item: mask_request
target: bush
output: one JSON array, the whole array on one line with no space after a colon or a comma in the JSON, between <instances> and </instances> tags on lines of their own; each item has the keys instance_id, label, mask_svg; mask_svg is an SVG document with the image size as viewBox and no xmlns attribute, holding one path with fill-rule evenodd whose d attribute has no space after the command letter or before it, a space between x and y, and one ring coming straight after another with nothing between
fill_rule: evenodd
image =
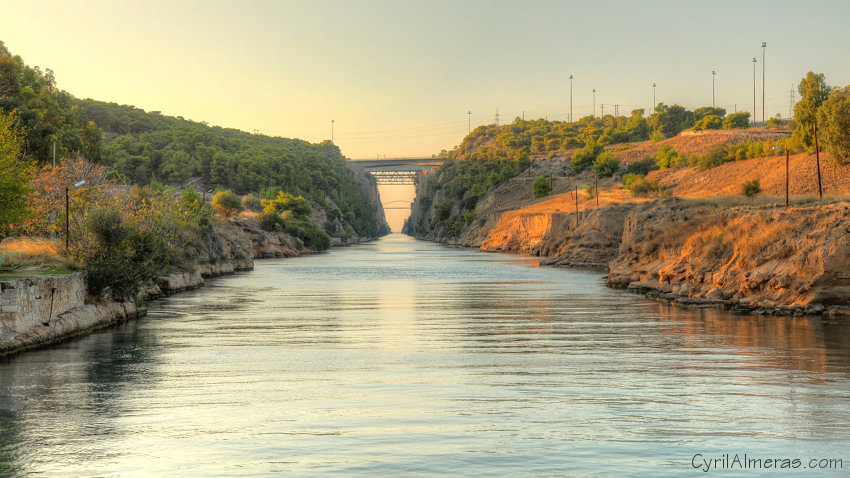
<instances>
[{"instance_id":1,"label":"bush","mask_svg":"<svg viewBox=\"0 0 850 478\"><path fill-rule=\"evenodd\" d=\"M650 136L650 141L654 143L662 141L666 139L665 135L664 135L660 129L657 129L653 130Z\"/></svg>"},{"instance_id":2,"label":"bush","mask_svg":"<svg viewBox=\"0 0 850 478\"><path fill-rule=\"evenodd\" d=\"M818 120L821 127L822 143L827 151L831 153L833 160L841 164L850 162L850 124L850 86L842 89L835 88L818 111Z\"/></svg>"},{"instance_id":3,"label":"bush","mask_svg":"<svg viewBox=\"0 0 850 478\"><path fill-rule=\"evenodd\" d=\"M722 129L746 129L749 127L750 119L750 114L747 112L740 112L727 115L722 124Z\"/></svg>"},{"instance_id":4,"label":"bush","mask_svg":"<svg viewBox=\"0 0 850 478\"><path fill-rule=\"evenodd\" d=\"M702 130L714 130L722 128L723 122L719 116L713 115L707 115L700 120L694 125L693 130L699 131Z\"/></svg>"},{"instance_id":5,"label":"bush","mask_svg":"<svg viewBox=\"0 0 850 478\"><path fill-rule=\"evenodd\" d=\"M126 224L118 211L114 209L96 209L91 211L86 222L86 228L96 241L81 253L88 273L87 278L89 292L96 297L105 294L116 300L136 297L141 285L153 280L163 273L175 261L176 250L158 234L150 229L142 229Z\"/></svg>"},{"instance_id":6,"label":"bush","mask_svg":"<svg viewBox=\"0 0 850 478\"><path fill-rule=\"evenodd\" d=\"M590 140L583 149L575 152L571 161L570 168L571 172L575 173L579 173L591 166L603 149L602 145Z\"/></svg>"},{"instance_id":7,"label":"bush","mask_svg":"<svg viewBox=\"0 0 850 478\"><path fill-rule=\"evenodd\" d=\"M628 188L631 192L633 196L644 196L650 194L661 194L665 192L665 188L657 183L656 181L650 180L643 177L637 177L630 180Z\"/></svg>"},{"instance_id":8,"label":"bush","mask_svg":"<svg viewBox=\"0 0 850 478\"><path fill-rule=\"evenodd\" d=\"M760 183L756 178L755 180L749 181L744 184L742 190L743 195L748 198L752 198L756 196L761 192Z\"/></svg>"},{"instance_id":9,"label":"bush","mask_svg":"<svg viewBox=\"0 0 850 478\"><path fill-rule=\"evenodd\" d=\"M644 175L636 173L627 173L623 176L622 181L625 189L630 189L635 180L643 179Z\"/></svg>"},{"instance_id":10,"label":"bush","mask_svg":"<svg viewBox=\"0 0 850 478\"><path fill-rule=\"evenodd\" d=\"M767 126L770 127L776 127L781 126L783 122L782 121L779 117L772 117L767 120Z\"/></svg>"},{"instance_id":11,"label":"bush","mask_svg":"<svg viewBox=\"0 0 850 478\"><path fill-rule=\"evenodd\" d=\"M539 198L547 196L551 193L551 187L549 179L545 176L540 176L536 178L532 185L533 195L534 193L535 198Z\"/></svg>"},{"instance_id":12,"label":"bush","mask_svg":"<svg viewBox=\"0 0 850 478\"><path fill-rule=\"evenodd\" d=\"M655 158L651 157L647 157L642 160L633 163L628 166L626 172L629 173L641 175L645 175L653 170L658 169L658 167L656 164Z\"/></svg>"},{"instance_id":13,"label":"bush","mask_svg":"<svg viewBox=\"0 0 850 478\"><path fill-rule=\"evenodd\" d=\"M451 212L452 206L450 202L446 201L441 201L435 205L435 217L438 221L442 221L448 219Z\"/></svg>"},{"instance_id":14,"label":"bush","mask_svg":"<svg viewBox=\"0 0 850 478\"><path fill-rule=\"evenodd\" d=\"M242 201L243 206L249 210L256 212L261 212L264 207L260 198L252 193L243 196Z\"/></svg>"},{"instance_id":15,"label":"bush","mask_svg":"<svg viewBox=\"0 0 850 478\"><path fill-rule=\"evenodd\" d=\"M653 157L657 166L661 169L666 169L675 167L681 165L681 158L677 152L673 148L668 145L661 145L656 153Z\"/></svg>"},{"instance_id":16,"label":"bush","mask_svg":"<svg viewBox=\"0 0 850 478\"><path fill-rule=\"evenodd\" d=\"M615 158L611 152L605 151L598 156L595 162L593 169L596 176L601 178L606 177L610 177L618 173L620 169L620 165L619 160Z\"/></svg>"},{"instance_id":17,"label":"bush","mask_svg":"<svg viewBox=\"0 0 850 478\"><path fill-rule=\"evenodd\" d=\"M240 198L230 190L217 191L212 200L212 205L214 209L228 218L235 214L244 210L242 202Z\"/></svg>"}]
</instances>

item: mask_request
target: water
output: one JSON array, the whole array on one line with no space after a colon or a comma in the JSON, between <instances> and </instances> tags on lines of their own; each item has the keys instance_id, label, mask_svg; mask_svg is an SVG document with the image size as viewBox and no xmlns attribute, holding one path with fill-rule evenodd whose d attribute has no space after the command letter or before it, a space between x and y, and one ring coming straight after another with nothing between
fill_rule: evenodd
<instances>
[{"instance_id":1,"label":"water","mask_svg":"<svg viewBox=\"0 0 850 478\"><path fill-rule=\"evenodd\" d=\"M717 311L690 312L651 302L640 296L605 288L600 273L536 267L536 260L445 247L394 235L374 243L296 259L257 261L255 271L212 280L206 288L153 303L148 317L41 351L27 353L0 363L0 476L267 476L288 472L293 476L619 476L697 474L691 463L695 454L721 459L724 453L788 459L843 458L844 470L796 470L796 475L847 475L850 465L850 325L818 319L740 317ZM719 469L712 476L741 475L741 470ZM743 472L775 474L773 469Z\"/></svg>"}]
</instances>

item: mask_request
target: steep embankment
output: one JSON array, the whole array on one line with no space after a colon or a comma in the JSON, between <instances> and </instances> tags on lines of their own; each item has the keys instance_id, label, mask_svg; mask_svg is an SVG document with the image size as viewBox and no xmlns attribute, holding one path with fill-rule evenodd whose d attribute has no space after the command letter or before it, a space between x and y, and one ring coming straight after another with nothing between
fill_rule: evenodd
<instances>
[{"instance_id":1,"label":"steep embankment","mask_svg":"<svg viewBox=\"0 0 850 478\"><path fill-rule=\"evenodd\" d=\"M651 292L655 296L687 306L715 306L781 314L847 314L850 303L850 217L850 201L818 205L810 199L817 196L817 176L815 156L802 154L792 157L790 187L794 209L786 210L777 206L784 203L785 179L784 157L761 158L727 163L712 169L683 168L653 172L649 175L681 199L660 199L635 198L614 183L600 183L599 204L584 191L556 194L544 199L533 199L529 177L516 177L485 193L474 208L474 220L454 235L440 223L434 203L448 200L430 186L439 172L428 174L420 181L417 200L408 224L424 224L425 233L408 231L419 238L481 248L486 251L506 251L541 256L543 264L604 267L610 271L610 286ZM826 154L821 154L821 178L826 196L850 195L850 166L837 167ZM678 141L700 141L691 147L709 148L712 136L724 142L749 137L745 134L690 135ZM759 178L764 192L757 201L748 201L740 196L744 182ZM560 169L557 164L534 163L530 177ZM450 221L462 212L463 198L445 214ZM555 192L567 190L570 184L553 180Z\"/></svg>"}]
</instances>

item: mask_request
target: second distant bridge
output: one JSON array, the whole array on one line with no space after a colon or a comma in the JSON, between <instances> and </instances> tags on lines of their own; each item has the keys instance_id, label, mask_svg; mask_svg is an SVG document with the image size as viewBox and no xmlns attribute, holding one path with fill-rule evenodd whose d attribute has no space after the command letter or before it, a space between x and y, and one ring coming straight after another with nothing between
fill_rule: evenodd
<instances>
[{"instance_id":1,"label":"second distant bridge","mask_svg":"<svg viewBox=\"0 0 850 478\"><path fill-rule=\"evenodd\" d=\"M378 184L414 184L414 179L424 171L442 164L443 160L439 158L386 158L384 159L359 159L349 160L350 162L363 168L375 178Z\"/></svg>"}]
</instances>

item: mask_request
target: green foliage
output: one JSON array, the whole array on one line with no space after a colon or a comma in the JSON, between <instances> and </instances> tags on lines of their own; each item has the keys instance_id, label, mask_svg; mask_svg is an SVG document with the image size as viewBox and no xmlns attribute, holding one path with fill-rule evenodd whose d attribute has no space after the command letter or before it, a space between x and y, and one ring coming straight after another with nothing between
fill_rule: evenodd
<instances>
[{"instance_id":1,"label":"green foliage","mask_svg":"<svg viewBox=\"0 0 850 478\"><path fill-rule=\"evenodd\" d=\"M650 141L656 143L654 142L659 142L665 140L666 138L662 132L660 128L655 128L652 132L650 136Z\"/></svg>"},{"instance_id":2,"label":"green foliage","mask_svg":"<svg viewBox=\"0 0 850 478\"><path fill-rule=\"evenodd\" d=\"M571 172L578 174L591 166L599 155L603 150L603 146L592 140L586 144L584 148L574 153L571 161L570 168Z\"/></svg>"},{"instance_id":3,"label":"green foliage","mask_svg":"<svg viewBox=\"0 0 850 478\"><path fill-rule=\"evenodd\" d=\"M850 163L850 86L841 89L837 88L833 89L830 95L820 108L818 114L819 131L822 139L821 143L832 156L834 160L840 164Z\"/></svg>"},{"instance_id":4,"label":"green foliage","mask_svg":"<svg viewBox=\"0 0 850 478\"><path fill-rule=\"evenodd\" d=\"M435 205L435 218L439 221L443 221L448 219L451 213L452 205L449 201L441 201Z\"/></svg>"},{"instance_id":5,"label":"green foliage","mask_svg":"<svg viewBox=\"0 0 850 478\"><path fill-rule=\"evenodd\" d=\"M645 175L653 170L659 169L659 167L656 163L655 157L647 157L642 160L638 161L628 165L626 172L634 174Z\"/></svg>"},{"instance_id":6,"label":"green foliage","mask_svg":"<svg viewBox=\"0 0 850 478\"><path fill-rule=\"evenodd\" d=\"M551 187L549 179L545 176L541 175L533 181L532 187L533 193L535 198L539 198L547 196L551 193Z\"/></svg>"},{"instance_id":7,"label":"green foliage","mask_svg":"<svg viewBox=\"0 0 850 478\"><path fill-rule=\"evenodd\" d=\"M620 163L618 159L614 158L613 154L609 151L603 151L596 159L593 170L597 178L610 177L620 172Z\"/></svg>"},{"instance_id":8,"label":"green foliage","mask_svg":"<svg viewBox=\"0 0 850 478\"><path fill-rule=\"evenodd\" d=\"M643 174L633 173L625 173L622 179L622 182L625 189L631 190L633 182L637 180L645 178Z\"/></svg>"},{"instance_id":9,"label":"green foliage","mask_svg":"<svg viewBox=\"0 0 850 478\"><path fill-rule=\"evenodd\" d=\"M77 106L73 97L67 93L56 88L53 72L49 69L42 71L39 67L28 67L21 57L10 53L0 40L0 115L6 115L14 111L16 126L23 134L27 156L43 164L51 160L53 153L53 144L55 140L57 158L66 157L83 157L93 161L99 161L101 152L101 130L87 118L86 111Z\"/></svg>"},{"instance_id":10,"label":"green foliage","mask_svg":"<svg viewBox=\"0 0 850 478\"><path fill-rule=\"evenodd\" d=\"M628 186L625 187L630 190L633 196L644 196L652 194L660 195L664 193L665 188L653 180L649 180L641 176L629 177Z\"/></svg>"},{"instance_id":11,"label":"green foliage","mask_svg":"<svg viewBox=\"0 0 850 478\"><path fill-rule=\"evenodd\" d=\"M726 109L717 107L712 107L704 106L706 107L701 107L694 110L694 121L699 122L703 119L708 116L714 116L721 120L726 114ZM717 129L716 127L711 129Z\"/></svg>"},{"instance_id":12,"label":"green foliage","mask_svg":"<svg viewBox=\"0 0 850 478\"><path fill-rule=\"evenodd\" d=\"M243 204L240 198L230 190L223 190L215 193L212 200L212 205L215 210L228 218L244 210Z\"/></svg>"},{"instance_id":13,"label":"green foliage","mask_svg":"<svg viewBox=\"0 0 850 478\"><path fill-rule=\"evenodd\" d=\"M21 158L21 150L24 137L14 129L14 118L11 113L7 115L0 114L0 238L16 230L21 228L20 224L27 215L26 195L30 190L30 181L33 175L33 169L31 163Z\"/></svg>"},{"instance_id":14,"label":"green foliage","mask_svg":"<svg viewBox=\"0 0 850 478\"><path fill-rule=\"evenodd\" d=\"M142 228L135 224L125 222L121 213L115 207L91 210L86 223L86 228L95 240L81 254L88 272L87 277L89 293L96 296L107 293L113 300L135 298L141 285L153 280L167 270L168 266L175 262L176 252L173 246L154 230Z\"/></svg>"},{"instance_id":15,"label":"green foliage","mask_svg":"<svg viewBox=\"0 0 850 478\"><path fill-rule=\"evenodd\" d=\"M648 121L649 126L660 131L667 137L672 137L687 129L691 128L694 124L695 118L694 112L687 110L683 107L678 105L667 106L660 102L656 107L656 112L651 115Z\"/></svg>"},{"instance_id":16,"label":"green foliage","mask_svg":"<svg viewBox=\"0 0 850 478\"><path fill-rule=\"evenodd\" d=\"M475 211L471 210L466 210L461 216L461 218L463 222L464 227L468 226L468 225L472 224L475 218Z\"/></svg>"},{"instance_id":17,"label":"green foliage","mask_svg":"<svg viewBox=\"0 0 850 478\"><path fill-rule=\"evenodd\" d=\"M794 110L794 118L797 126L794 131L794 135L807 147L812 147L814 143L814 137L813 133L815 124L817 120L817 114L819 109L830 95L830 88L826 83L824 74L816 74L810 71L801 81L798 87L801 98L795 105Z\"/></svg>"},{"instance_id":18,"label":"green foliage","mask_svg":"<svg viewBox=\"0 0 850 478\"><path fill-rule=\"evenodd\" d=\"M665 144L660 146L655 155L652 157L658 168L663 169L673 168L681 165L681 156L670 146Z\"/></svg>"},{"instance_id":19,"label":"green foliage","mask_svg":"<svg viewBox=\"0 0 850 478\"><path fill-rule=\"evenodd\" d=\"M770 127L777 127L782 125L783 123L778 114L776 117L769 118L767 121L767 126Z\"/></svg>"},{"instance_id":20,"label":"green foliage","mask_svg":"<svg viewBox=\"0 0 850 478\"><path fill-rule=\"evenodd\" d=\"M758 195L761 191L760 182L756 179L744 183L742 190L743 195L748 198L752 198Z\"/></svg>"},{"instance_id":21,"label":"green foliage","mask_svg":"<svg viewBox=\"0 0 850 478\"><path fill-rule=\"evenodd\" d=\"M745 129L749 128L750 120L750 114L747 112L740 112L728 115L723 121L722 126L723 129Z\"/></svg>"},{"instance_id":22,"label":"green foliage","mask_svg":"<svg viewBox=\"0 0 850 478\"><path fill-rule=\"evenodd\" d=\"M704 130L716 130L722 128L723 122L719 116L713 115L708 115L697 121L695 125L693 126L693 130L697 131Z\"/></svg>"}]
</instances>

